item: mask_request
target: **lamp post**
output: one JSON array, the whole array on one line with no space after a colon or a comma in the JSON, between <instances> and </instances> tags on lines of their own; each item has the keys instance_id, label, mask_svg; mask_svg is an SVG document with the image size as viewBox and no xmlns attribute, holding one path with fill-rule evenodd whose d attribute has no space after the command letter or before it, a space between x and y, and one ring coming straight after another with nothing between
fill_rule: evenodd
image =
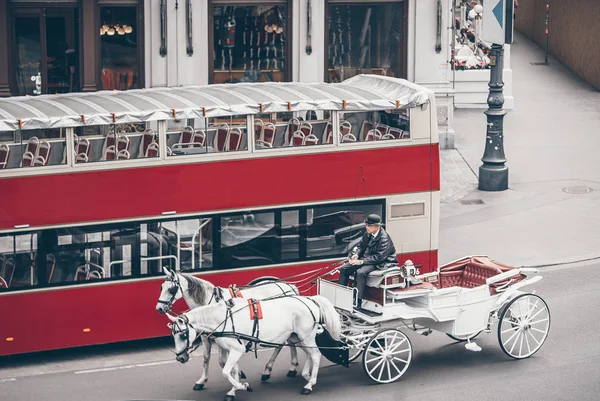
<instances>
[{"instance_id":1,"label":"lamp post","mask_svg":"<svg viewBox=\"0 0 600 401\"><path fill-rule=\"evenodd\" d=\"M503 141L503 120L506 112L502 107L504 103L502 74L503 66L503 57L504 49L503 45L493 44L491 49L490 60L491 70L489 86L488 105L488 109L484 113L487 117L486 143L483 157L481 159L483 163L479 169L479 189L485 191L501 191L508 189L508 168L505 164L506 160L504 152Z\"/></svg>"},{"instance_id":2,"label":"lamp post","mask_svg":"<svg viewBox=\"0 0 600 401\"><path fill-rule=\"evenodd\" d=\"M505 164L506 160L504 152L503 141L503 120L506 112L502 107L504 103L503 88L504 84L502 78L504 49L503 45L494 43L492 46L490 54L490 63L491 69L489 87L489 93L487 101L488 105L488 109L484 113L487 117L486 143L483 158L481 159L483 163L479 169L479 178L478 189L484 191L502 191L508 189L508 168ZM481 13L482 9L476 6L477 10L474 11Z\"/></svg>"}]
</instances>

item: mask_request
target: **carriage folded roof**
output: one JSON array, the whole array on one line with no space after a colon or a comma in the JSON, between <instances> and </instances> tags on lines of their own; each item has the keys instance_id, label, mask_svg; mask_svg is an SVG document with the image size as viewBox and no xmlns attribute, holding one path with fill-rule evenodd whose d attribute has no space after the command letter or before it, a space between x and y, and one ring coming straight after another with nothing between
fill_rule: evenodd
<instances>
[{"instance_id":1,"label":"carriage folded roof","mask_svg":"<svg viewBox=\"0 0 600 401\"><path fill-rule=\"evenodd\" d=\"M197 86L168 87L121 91L105 91L51 95L13 97L0 100L0 131L9 131L21 129L42 129L150 121L255 114L261 113L314 110L331 110L364 111L402 109L420 106L428 101L428 90L403 79L362 74L339 83L251 83L217 84Z\"/></svg>"}]
</instances>

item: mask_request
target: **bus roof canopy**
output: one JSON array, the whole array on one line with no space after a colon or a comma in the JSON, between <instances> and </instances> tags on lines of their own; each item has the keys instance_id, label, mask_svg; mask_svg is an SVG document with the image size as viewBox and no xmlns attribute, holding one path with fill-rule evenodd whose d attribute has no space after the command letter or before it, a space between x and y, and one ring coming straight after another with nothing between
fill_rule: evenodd
<instances>
[{"instance_id":1,"label":"bus roof canopy","mask_svg":"<svg viewBox=\"0 0 600 401\"><path fill-rule=\"evenodd\" d=\"M21 129L42 129L164 120L256 114L263 113L313 110L364 111L402 109L419 106L428 101L428 90L403 79L363 74L351 78L341 83L251 83L217 84L201 86L167 87L121 91L105 91L51 95L12 97L0 100L0 131L11 131Z\"/></svg>"}]
</instances>

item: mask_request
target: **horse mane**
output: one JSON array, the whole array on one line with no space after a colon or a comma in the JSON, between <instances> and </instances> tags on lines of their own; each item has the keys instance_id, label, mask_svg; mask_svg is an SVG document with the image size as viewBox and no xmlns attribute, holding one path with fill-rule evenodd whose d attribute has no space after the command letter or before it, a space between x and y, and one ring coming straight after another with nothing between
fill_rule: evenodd
<instances>
[{"instance_id":1,"label":"horse mane","mask_svg":"<svg viewBox=\"0 0 600 401\"><path fill-rule=\"evenodd\" d=\"M194 276L186 274L180 274L187 282L188 286L187 294L188 293L190 298L197 304L202 306L207 304L209 300L212 293L214 287L212 284L205 280L200 279Z\"/></svg>"}]
</instances>

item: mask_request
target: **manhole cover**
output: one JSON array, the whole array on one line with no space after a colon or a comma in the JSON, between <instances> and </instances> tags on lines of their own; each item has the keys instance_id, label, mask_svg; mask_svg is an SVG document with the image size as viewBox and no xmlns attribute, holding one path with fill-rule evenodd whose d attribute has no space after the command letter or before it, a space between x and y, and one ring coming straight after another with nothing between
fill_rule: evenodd
<instances>
[{"instance_id":1,"label":"manhole cover","mask_svg":"<svg viewBox=\"0 0 600 401\"><path fill-rule=\"evenodd\" d=\"M484 204L484 203L482 199L462 199L464 200L460 200L460 203L464 205L480 205Z\"/></svg>"},{"instance_id":2,"label":"manhole cover","mask_svg":"<svg viewBox=\"0 0 600 401\"><path fill-rule=\"evenodd\" d=\"M562 189L564 192L572 194L585 194L593 191L593 189L588 187L582 186L573 186L571 187L567 187Z\"/></svg>"}]
</instances>

